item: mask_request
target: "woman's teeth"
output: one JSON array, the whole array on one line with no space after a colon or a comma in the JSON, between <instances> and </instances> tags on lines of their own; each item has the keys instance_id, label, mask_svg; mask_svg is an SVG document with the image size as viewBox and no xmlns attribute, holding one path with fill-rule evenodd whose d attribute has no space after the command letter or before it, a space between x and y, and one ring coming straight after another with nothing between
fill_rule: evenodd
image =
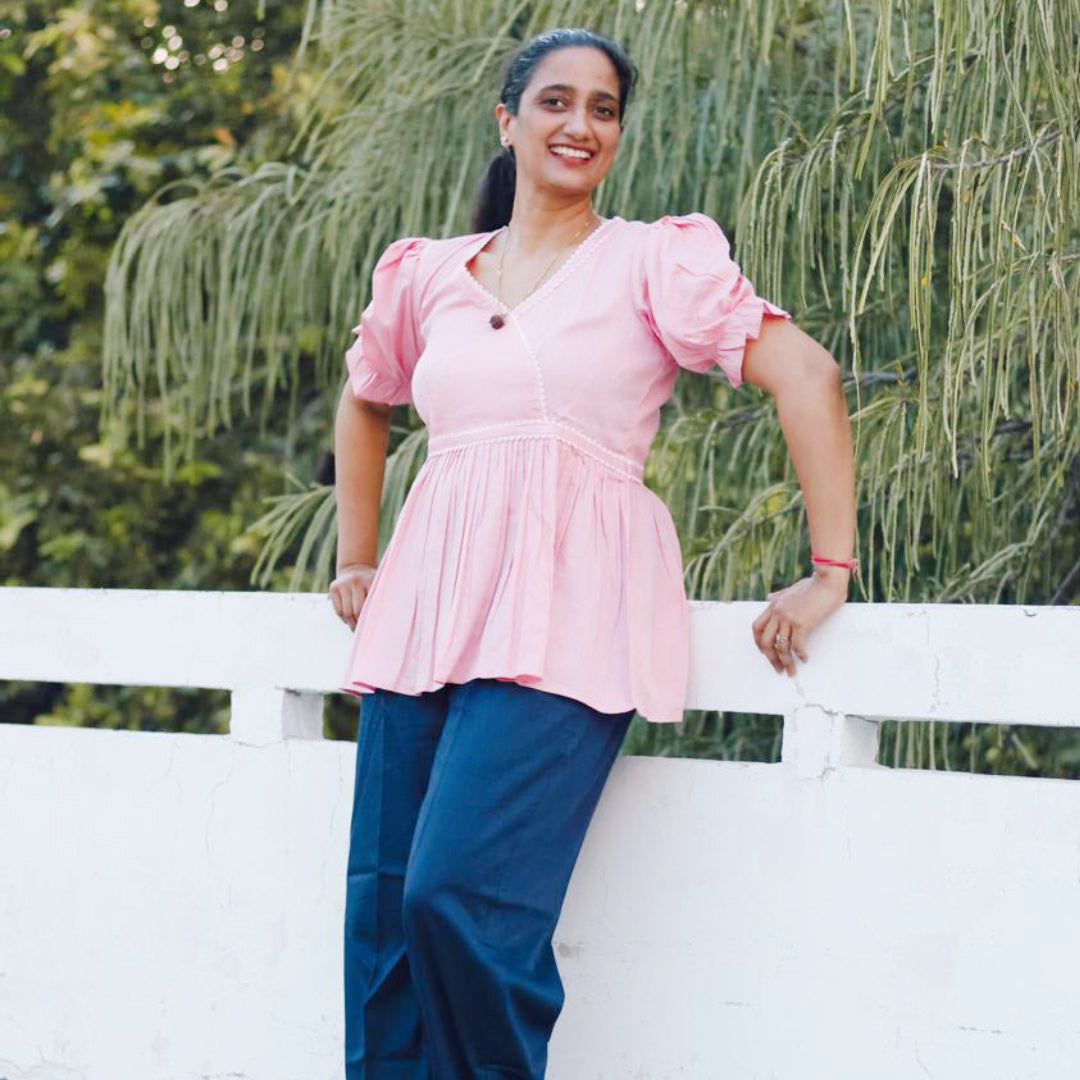
<instances>
[{"instance_id":1,"label":"woman's teeth","mask_svg":"<svg viewBox=\"0 0 1080 1080\"><path fill-rule=\"evenodd\" d=\"M559 156L576 159L587 160L591 158L592 154L586 151L579 151L564 147L551 147L553 153Z\"/></svg>"}]
</instances>

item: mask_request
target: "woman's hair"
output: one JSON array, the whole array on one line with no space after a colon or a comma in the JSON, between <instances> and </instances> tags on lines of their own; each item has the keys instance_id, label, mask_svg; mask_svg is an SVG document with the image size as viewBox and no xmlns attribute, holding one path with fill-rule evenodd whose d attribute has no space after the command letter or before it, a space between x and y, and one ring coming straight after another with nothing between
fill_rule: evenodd
<instances>
[{"instance_id":1,"label":"woman's hair","mask_svg":"<svg viewBox=\"0 0 1080 1080\"><path fill-rule=\"evenodd\" d=\"M574 46L585 46L597 48L606 54L614 67L619 85L619 126L622 131L626 111L637 77L637 70L620 46L611 39L585 28L556 28L535 36L522 45L507 64L499 100L513 115L517 115L522 95L542 57L556 49ZM515 195L516 165L513 147L504 147L491 161L477 188L474 204L472 225L474 232L491 231L509 222Z\"/></svg>"}]
</instances>

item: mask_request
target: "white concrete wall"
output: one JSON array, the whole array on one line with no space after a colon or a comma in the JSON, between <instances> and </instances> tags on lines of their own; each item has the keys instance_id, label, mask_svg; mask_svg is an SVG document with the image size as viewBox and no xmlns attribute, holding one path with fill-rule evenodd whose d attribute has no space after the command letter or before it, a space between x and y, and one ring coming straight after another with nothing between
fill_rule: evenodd
<instances>
[{"instance_id":1,"label":"white concrete wall","mask_svg":"<svg viewBox=\"0 0 1080 1080\"><path fill-rule=\"evenodd\" d=\"M1080 786L1070 781L893 770L874 765L877 723L864 717L928 717L1080 726L1080 609L847 604L809 639L810 660L794 680L775 674L753 646L749 627L763 603L694 604L694 673L690 705L784 714L784 760L776 765L623 757L615 764L574 874L555 940L568 998L551 1046L551 1080L999 1080L1072 1078L1080 1048ZM223 687L233 691L234 723L229 737L0 726L0 1078L6 1080L341 1080L341 929L355 746L319 738L319 694L334 689L349 643L324 596L0 589L0 677Z\"/></svg>"}]
</instances>

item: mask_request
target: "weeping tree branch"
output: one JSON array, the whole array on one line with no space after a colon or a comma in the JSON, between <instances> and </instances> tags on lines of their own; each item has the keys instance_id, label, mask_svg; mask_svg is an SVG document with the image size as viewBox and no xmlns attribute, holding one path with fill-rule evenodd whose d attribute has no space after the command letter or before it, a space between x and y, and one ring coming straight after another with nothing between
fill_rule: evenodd
<instances>
[{"instance_id":1,"label":"weeping tree branch","mask_svg":"<svg viewBox=\"0 0 1080 1080\"><path fill-rule=\"evenodd\" d=\"M733 253L757 290L817 328L840 363L853 398L863 596L868 599L1059 595L1071 574L1030 556L1069 514L1061 464L1080 453L1080 325L1078 145L1080 0L1009 6L996 0L891 0L727 5L722 14L705 5L515 2L500 8L411 0L310 0L303 62L314 77L294 84L305 97L294 161L258 164L150 204L126 228L110 264L105 342L106 398L118 408L134 401L139 436L150 399L171 415L180 454L251 405L311 377L336 395L348 333L367 299L371 266L384 245L401 234L448 235L465 230L472 186L495 147L491 110L502 61L524 36L553 25L593 25L619 39L641 66L642 80L614 170L597 194L597 210L648 220L662 213L701 210L716 217L734 239ZM649 457L648 480L670 506L690 550L709 549L688 566L688 582L704 596L754 595L765 574L792 564L805 539L797 499L784 514L792 481L772 404L746 406L717 380L684 378ZM768 525L713 538L709 506L743 507ZM301 546L312 566L326 549L296 531L259 566L262 572ZM309 514L305 530L332 530ZM297 525L281 506L281 530Z\"/></svg>"}]
</instances>

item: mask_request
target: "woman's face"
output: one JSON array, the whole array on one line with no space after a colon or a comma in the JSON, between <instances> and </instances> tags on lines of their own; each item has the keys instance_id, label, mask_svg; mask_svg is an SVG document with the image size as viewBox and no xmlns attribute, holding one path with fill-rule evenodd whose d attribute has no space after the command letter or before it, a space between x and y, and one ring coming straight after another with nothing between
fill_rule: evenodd
<instances>
[{"instance_id":1,"label":"woman's face","mask_svg":"<svg viewBox=\"0 0 1080 1080\"><path fill-rule=\"evenodd\" d=\"M611 165L619 143L619 87L615 69L604 51L588 46L567 46L550 51L539 63L522 94L516 117L501 102L496 109L501 138L514 148L519 188L523 180L539 189L555 190L561 194L588 194L601 182Z\"/></svg>"}]
</instances>

